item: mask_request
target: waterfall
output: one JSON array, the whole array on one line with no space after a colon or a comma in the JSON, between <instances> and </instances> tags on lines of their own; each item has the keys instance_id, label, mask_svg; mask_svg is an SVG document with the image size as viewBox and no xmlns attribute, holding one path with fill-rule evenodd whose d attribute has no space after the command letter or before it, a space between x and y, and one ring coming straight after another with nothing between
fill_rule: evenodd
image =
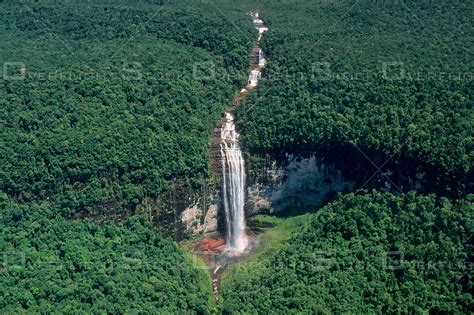
<instances>
[{"instance_id":1,"label":"waterfall","mask_svg":"<svg viewBox=\"0 0 474 315\"><path fill-rule=\"evenodd\" d=\"M227 250L232 253L242 253L246 248L248 244L248 239L246 233L245 215L244 211L245 191L245 170L244 161L239 143L239 135L235 129L234 117L231 113L226 112L220 135L220 144L222 164L223 195L225 212L227 229ZM245 96L249 91L257 85L261 75L261 70L265 66L266 62L263 51L259 47L259 43L263 33L268 30L263 21L259 16L258 12L249 12L250 15L259 34L253 49L256 54L256 60L252 65L247 84L240 92L239 96L234 100L234 104L238 104L241 98Z\"/></svg>"},{"instance_id":2,"label":"waterfall","mask_svg":"<svg viewBox=\"0 0 474 315\"><path fill-rule=\"evenodd\" d=\"M239 253L245 250L248 242L245 230L246 230L244 209L245 189L245 172L244 161L238 140L239 136L235 129L234 118L228 111L225 116L225 121L221 131L221 150L222 160L223 188L223 196L227 227L227 250Z\"/></svg>"}]
</instances>

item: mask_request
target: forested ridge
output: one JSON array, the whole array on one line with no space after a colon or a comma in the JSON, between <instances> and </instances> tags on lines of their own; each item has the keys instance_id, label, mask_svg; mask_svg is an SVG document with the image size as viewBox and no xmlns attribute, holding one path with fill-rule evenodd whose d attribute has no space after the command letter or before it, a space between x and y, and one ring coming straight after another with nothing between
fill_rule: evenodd
<instances>
[{"instance_id":1,"label":"forested ridge","mask_svg":"<svg viewBox=\"0 0 474 315\"><path fill-rule=\"evenodd\" d=\"M209 278L197 262L170 240L159 235L157 225L170 236L174 232L167 222L154 222L144 210L161 203L160 197L178 180L193 188L199 188L207 178L209 136L214 125L246 77L249 50L255 35L251 21L229 11L224 18L213 6L193 3L182 5L170 2L140 1L135 3L98 1L57 2L58 1L1 2L0 45L3 74L0 83L0 245L2 263L0 270L0 311L5 312L47 312L120 313L127 312L210 313L215 307ZM242 31L236 34L229 22L239 26ZM95 222L96 214L102 215L101 222Z\"/></svg>"},{"instance_id":2,"label":"forested ridge","mask_svg":"<svg viewBox=\"0 0 474 315\"><path fill-rule=\"evenodd\" d=\"M373 191L362 195L348 194L312 214L308 224L297 232L287 241L266 256L245 265L236 265L223 280L223 312L231 314L237 312L251 313L255 312L300 313L444 313L469 313L474 301L469 291L472 287L472 246L469 240L473 233L472 200L458 201L453 202L447 199L438 199L435 195L421 196L411 192L400 196Z\"/></svg>"},{"instance_id":3,"label":"forested ridge","mask_svg":"<svg viewBox=\"0 0 474 315\"><path fill-rule=\"evenodd\" d=\"M269 249L247 263L233 266L222 282L222 309L223 313L422 313L469 313L473 306L472 289L472 188L472 100L473 82L471 2L423 1L319 1L285 2L260 3L260 11L270 29L261 40L268 62L258 88L242 101L236 111L250 176L258 176L264 161L269 158L285 163L287 153L305 156L315 155L330 163L334 163L360 187L384 188L392 193L362 190L354 194L338 195L337 200L314 212L304 228L296 227L290 239Z\"/></svg>"},{"instance_id":4,"label":"forested ridge","mask_svg":"<svg viewBox=\"0 0 474 315\"><path fill-rule=\"evenodd\" d=\"M469 313L473 309L472 288L472 178L473 4L469 1L361 1L337 0L313 1L170 1L166 0L112 1L0 0L0 61L4 68L0 86L0 313L6 313L377 313ZM327 204L319 209L296 209L267 217L284 224L248 225L254 251L223 273L217 305L207 267L190 255L186 243L177 244L167 237L174 234L179 220L176 204L190 205L190 200L174 192L185 188L195 192L216 180L209 172L209 139L214 126L247 80L250 51L258 34L246 12L258 9L269 28L261 42L267 62L258 86L250 91L234 111L249 179L265 173L264 161L284 162L287 153L302 157L317 156L319 161L334 163L346 179L356 181L357 192L327 195ZM167 206L172 223L162 218L159 212ZM276 241L266 248L265 240Z\"/></svg>"},{"instance_id":5,"label":"forested ridge","mask_svg":"<svg viewBox=\"0 0 474 315\"><path fill-rule=\"evenodd\" d=\"M0 310L4 313L28 312L33 313L94 313L155 312L159 310L172 313L189 311L204 313L211 311L214 304L208 276L200 270L198 265L171 241L160 237L148 221L141 217L133 217L126 220L121 224L111 223L99 225L89 220L81 221L67 221L57 216L60 209L43 204L25 206L6 202L6 195L2 194L0 198L0 250L2 254L2 264L0 268Z\"/></svg>"},{"instance_id":6,"label":"forested ridge","mask_svg":"<svg viewBox=\"0 0 474 315\"><path fill-rule=\"evenodd\" d=\"M3 62L22 61L28 72L19 79L19 65L5 66L14 80L2 80L0 91L1 155L0 188L18 202L45 200L59 204L63 216L82 213L104 206L112 207L115 211L133 211L146 199L155 199L168 188L173 177L188 181L192 187L198 187L207 175L208 139L215 122L228 105L237 88L245 78L249 50L254 33L249 20L236 15L224 17L211 6L192 5L182 6L173 4L148 6L116 5L91 5L87 3L52 5L38 1L18 7L8 2L2 4L2 33L5 38L1 44ZM243 31L236 34L227 19L238 25Z\"/></svg>"},{"instance_id":7,"label":"forested ridge","mask_svg":"<svg viewBox=\"0 0 474 315\"><path fill-rule=\"evenodd\" d=\"M382 172L392 172L393 191L414 189L418 181L423 192L435 192L441 195L460 197L472 190L472 120L473 61L472 28L469 12L473 9L470 1L430 1L393 1L324 1L316 3L302 1L302 3L284 2L261 6L261 11L270 25L270 30L263 39L262 46L268 56L266 71L258 90L243 101L237 112L242 132L242 139L248 152L255 157L271 156L280 159L286 152L305 156L316 154L338 164L347 175L363 183L378 169L382 165Z\"/></svg>"}]
</instances>

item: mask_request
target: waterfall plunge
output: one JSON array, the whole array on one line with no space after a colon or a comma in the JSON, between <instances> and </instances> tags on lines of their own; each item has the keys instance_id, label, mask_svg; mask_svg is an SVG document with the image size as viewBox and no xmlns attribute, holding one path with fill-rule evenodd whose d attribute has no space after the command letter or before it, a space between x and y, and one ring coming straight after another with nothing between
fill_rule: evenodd
<instances>
[{"instance_id":1,"label":"waterfall plunge","mask_svg":"<svg viewBox=\"0 0 474 315\"><path fill-rule=\"evenodd\" d=\"M234 118L231 113L226 112L225 121L221 129L221 136L220 143L222 162L223 186L223 192L227 229L227 251L238 254L243 252L246 248L248 244L246 230L244 209L245 193L245 172L244 161L238 140L239 136L235 129ZM249 12L250 15L259 33L254 50L258 48L257 61L249 75L248 85L241 90L241 94L250 91L250 89L256 86L261 76L261 69L265 66L266 62L263 51L257 46L264 32L268 30L263 21L259 17L259 12Z\"/></svg>"},{"instance_id":2,"label":"waterfall plunge","mask_svg":"<svg viewBox=\"0 0 474 315\"><path fill-rule=\"evenodd\" d=\"M222 158L223 186L224 207L225 209L227 229L227 249L231 252L241 253L246 249L248 241L245 231L244 199L245 197L245 172L244 161L238 140L239 136L235 129L234 118L231 113L226 113L225 122L221 130L221 154Z\"/></svg>"}]
</instances>

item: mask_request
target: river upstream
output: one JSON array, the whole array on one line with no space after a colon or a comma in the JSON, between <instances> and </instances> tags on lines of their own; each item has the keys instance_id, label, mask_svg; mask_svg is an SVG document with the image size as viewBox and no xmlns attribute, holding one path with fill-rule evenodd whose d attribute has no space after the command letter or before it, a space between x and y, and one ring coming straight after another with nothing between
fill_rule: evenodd
<instances>
[{"instance_id":1,"label":"river upstream","mask_svg":"<svg viewBox=\"0 0 474 315\"><path fill-rule=\"evenodd\" d=\"M246 233L246 228L244 208L245 198L245 164L239 142L239 134L236 129L232 112L226 112L224 122L221 126L220 141L222 169L222 192L223 196L226 222L226 246L225 250L231 255L238 255L243 253L247 249L249 242ZM237 107L242 98L253 88L257 85L260 78L262 70L266 63L263 51L259 46L263 33L268 30L258 12L249 13L258 32L257 40L252 50L252 65L247 84L241 90L234 103Z\"/></svg>"},{"instance_id":2,"label":"river upstream","mask_svg":"<svg viewBox=\"0 0 474 315\"><path fill-rule=\"evenodd\" d=\"M212 137L212 145L219 155L213 158L218 162L221 174L222 196L225 216L226 230L225 237L220 236L216 238L207 237L195 246L196 254L205 260L211 272L213 288L217 303L219 301L220 281L221 274L229 264L238 262L243 259L255 245L255 236L248 235L244 210L246 181L245 164L239 141L239 137L234 120L233 108L225 112L224 116L218 123ZM245 86L240 90L239 95L233 100L234 108L239 105L241 100L253 89L257 86L266 63L265 55L260 47L260 41L264 33L268 28L260 17L258 12L250 12L249 14L258 32L258 37L252 49L252 60L248 80Z\"/></svg>"}]
</instances>

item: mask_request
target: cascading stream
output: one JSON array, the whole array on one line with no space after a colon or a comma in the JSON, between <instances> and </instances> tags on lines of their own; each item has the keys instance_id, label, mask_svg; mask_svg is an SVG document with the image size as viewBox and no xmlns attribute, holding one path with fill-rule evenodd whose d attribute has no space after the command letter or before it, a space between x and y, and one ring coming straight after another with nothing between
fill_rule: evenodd
<instances>
[{"instance_id":1,"label":"cascading stream","mask_svg":"<svg viewBox=\"0 0 474 315\"><path fill-rule=\"evenodd\" d=\"M221 128L220 143L222 163L222 178L223 182L222 186L227 228L227 251L231 253L241 253L247 248L248 240L246 233L245 215L244 211L245 193L245 165L239 143L239 135L236 130L233 114L226 112L225 119ZM256 52L256 60L252 65L252 69L249 76L248 84L241 91L239 98L249 92L249 90L256 86L261 75L261 71L266 62L263 51L259 47L259 43L263 33L268 30L264 23L259 17L258 12L251 12L250 15L259 33L257 41L253 51Z\"/></svg>"}]
</instances>

